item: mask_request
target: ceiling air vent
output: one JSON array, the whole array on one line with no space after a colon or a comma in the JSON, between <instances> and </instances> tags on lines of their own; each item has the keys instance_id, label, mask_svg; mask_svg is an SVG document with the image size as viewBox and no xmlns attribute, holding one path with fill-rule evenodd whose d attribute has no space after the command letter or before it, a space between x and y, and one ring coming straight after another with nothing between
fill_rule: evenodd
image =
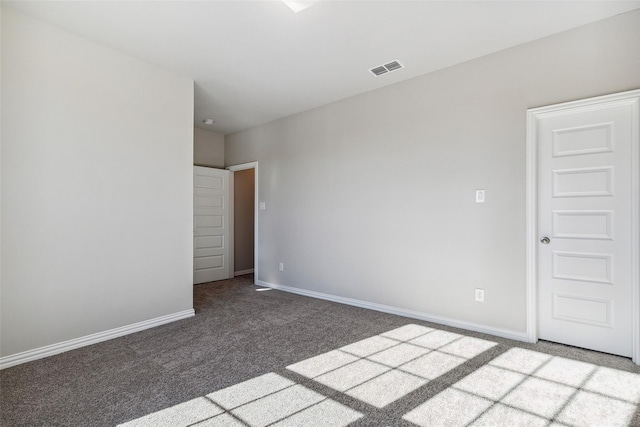
<instances>
[{"instance_id":1,"label":"ceiling air vent","mask_svg":"<svg viewBox=\"0 0 640 427\"><path fill-rule=\"evenodd\" d=\"M383 74L403 68L403 66L399 61L395 60L386 64L375 67L369 70L370 72L376 76L379 76Z\"/></svg>"},{"instance_id":2,"label":"ceiling air vent","mask_svg":"<svg viewBox=\"0 0 640 427\"><path fill-rule=\"evenodd\" d=\"M370 70L374 75L378 76L388 72L388 70L383 66L378 66L380 67L376 67Z\"/></svg>"},{"instance_id":3,"label":"ceiling air vent","mask_svg":"<svg viewBox=\"0 0 640 427\"><path fill-rule=\"evenodd\" d=\"M389 63L384 65L384 67L389 71L393 71L402 68L402 65L397 61L393 61Z\"/></svg>"}]
</instances>

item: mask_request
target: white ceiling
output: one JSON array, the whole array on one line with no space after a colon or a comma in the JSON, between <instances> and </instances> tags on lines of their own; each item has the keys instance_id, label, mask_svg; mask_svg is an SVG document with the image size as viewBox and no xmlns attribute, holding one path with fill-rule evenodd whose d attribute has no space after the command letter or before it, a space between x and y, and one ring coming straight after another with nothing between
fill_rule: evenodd
<instances>
[{"instance_id":1,"label":"white ceiling","mask_svg":"<svg viewBox=\"0 0 640 427\"><path fill-rule=\"evenodd\" d=\"M440 69L513 46L635 9L640 8L640 1L340 1L323 0L296 15L281 1L110 1L3 1L3 4L195 81L195 124L199 127L227 134ZM406 68L375 78L368 69L395 59L399 60ZM203 118L214 118L214 126L204 126Z\"/></svg>"}]
</instances>

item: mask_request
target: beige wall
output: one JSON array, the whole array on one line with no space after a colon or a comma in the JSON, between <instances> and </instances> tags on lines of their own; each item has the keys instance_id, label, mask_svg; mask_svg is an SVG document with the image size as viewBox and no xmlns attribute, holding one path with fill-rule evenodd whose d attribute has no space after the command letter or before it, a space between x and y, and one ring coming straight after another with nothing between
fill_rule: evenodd
<instances>
[{"instance_id":1,"label":"beige wall","mask_svg":"<svg viewBox=\"0 0 640 427\"><path fill-rule=\"evenodd\" d=\"M193 163L194 165L218 168L224 168L225 164L224 143L224 135L198 128L193 128L194 137L193 146L194 144L193 156Z\"/></svg>"},{"instance_id":2,"label":"beige wall","mask_svg":"<svg viewBox=\"0 0 640 427\"><path fill-rule=\"evenodd\" d=\"M1 356L7 356L128 326L140 322L192 312L192 301L193 81L169 73L6 8L2 8L1 191Z\"/></svg>"},{"instance_id":3,"label":"beige wall","mask_svg":"<svg viewBox=\"0 0 640 427\"><path fill-rule=\"evenodd\" d=\"M254 202L255 180L255 169L248 169L234 172L234 254L235 272L250 270L254 268Z\"/></svg>"},{"instance_id":4,"label":"beige wall","mask_svg":"<svg viewBox=\"0 0 640 427\"><path fill-rule=\"evenodd\" d=\"M268 204L259 219L259 280L292 287L401 308L522 336L525 329L525 115L528 108L627 90L640 87L640 10L503 51L226 137L226 164L260 161L260 199ZM486 204L474 204L475 189L486 189ZM485 288L485 303L474 302L474 288ZM285 272L278 272L278 262L285 262Z\"/></svg>"}]
</instances>

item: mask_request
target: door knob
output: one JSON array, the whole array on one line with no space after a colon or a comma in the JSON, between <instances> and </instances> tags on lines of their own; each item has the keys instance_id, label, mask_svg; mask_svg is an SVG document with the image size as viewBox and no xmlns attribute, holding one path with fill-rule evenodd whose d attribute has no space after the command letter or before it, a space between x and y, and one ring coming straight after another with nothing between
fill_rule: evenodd
<instances>
[{"instance_id":1,"label":"door knob","mask_svg":"<svg viewBox=\"0 0 640 427\"><path fill-rule=\"evenodd\" d=\"M548 244L550 243L550 239L546 236L542 238L541 237L540 242L544 244Z\"/></svg>"}]
</instances>

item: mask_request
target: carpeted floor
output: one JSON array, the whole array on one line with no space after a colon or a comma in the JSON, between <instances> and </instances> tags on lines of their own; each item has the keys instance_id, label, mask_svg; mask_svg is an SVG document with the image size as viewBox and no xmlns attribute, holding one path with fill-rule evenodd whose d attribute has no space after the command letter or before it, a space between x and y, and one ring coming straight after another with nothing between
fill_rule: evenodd
<instances>
[{"instance_id":1,"label":"carpeted floor","mask_svg":"<svg viewBox=\"0 0 640 427\"><path fill-rule=\"evenodd\" d=\"M628 359L545 342L533 345L272 290L257 292L251 275L194 287L195 317L0 371L0 422L1 426L31 425L72 426L194 425L363 426L489 425L640 425L640 369Z\"/></svg>"}]
</instances>

